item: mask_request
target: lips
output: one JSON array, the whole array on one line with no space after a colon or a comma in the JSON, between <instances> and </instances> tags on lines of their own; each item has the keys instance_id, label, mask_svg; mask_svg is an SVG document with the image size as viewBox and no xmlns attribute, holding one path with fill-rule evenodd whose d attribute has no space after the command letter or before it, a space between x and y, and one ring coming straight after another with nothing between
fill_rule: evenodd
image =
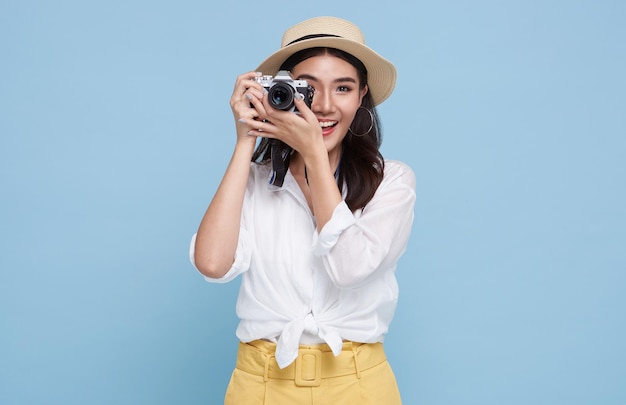
<instances>
[{"instance_id":1,"label":"lips","mask_svg":"<svg viewBox=\"0 0 626 405\"><path fill-rule=\"evenodd\" d=\"M320 127L322 128L322 132L323 136L327 136L331 134L334 130L335 127L338 123L338 121L319 121Z\"/></svg>"}]
</instances>

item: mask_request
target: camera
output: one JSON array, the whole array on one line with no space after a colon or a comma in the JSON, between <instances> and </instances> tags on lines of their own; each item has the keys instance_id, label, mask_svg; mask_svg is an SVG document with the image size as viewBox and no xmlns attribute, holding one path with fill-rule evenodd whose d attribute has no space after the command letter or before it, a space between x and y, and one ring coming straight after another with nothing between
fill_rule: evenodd
<instances>
[{"instance_id":1,"label":"camera","mask_svg":"<svg viewBox=\"0 0 626 405\"><path fill-rule=\"evenodd\" d=\"M297 109L294 104L294 98L297 92L303 94L305 102L310 108L314 92L312 87L308 84L306 80L294 80L290 72L285 70L281 70L274 77L270 75L263 75L254 79L263 86L267 90L269 103L273 108L286 111L297 112Z\"/></svg>"}]
</instances>

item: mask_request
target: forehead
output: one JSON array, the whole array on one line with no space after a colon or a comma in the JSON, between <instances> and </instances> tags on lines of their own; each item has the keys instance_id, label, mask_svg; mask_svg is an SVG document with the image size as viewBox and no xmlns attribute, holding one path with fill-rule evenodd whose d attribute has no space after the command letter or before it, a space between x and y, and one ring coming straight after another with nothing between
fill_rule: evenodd
<instances>
[{"instance_id":1,"label":"forehead","mask_svg":"<svg viewBox=\"0 0 626 405\"><path fill-rule=\"evenodd\" d=\"M295 78L304 75L305 75L317 80L334 80L338 78L353 78L354 80L358 80L358 76L356 68L348 62L338 57L328 54L324 54L322 55L314 56L304 60L293 67L292 72Z\"/></svg>"}]
</instances>

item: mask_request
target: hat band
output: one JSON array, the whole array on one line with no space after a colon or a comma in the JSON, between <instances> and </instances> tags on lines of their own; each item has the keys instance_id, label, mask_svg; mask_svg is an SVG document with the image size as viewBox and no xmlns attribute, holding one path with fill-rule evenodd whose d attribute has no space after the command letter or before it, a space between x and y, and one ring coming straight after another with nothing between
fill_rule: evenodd
<instances>
[{"instance_id":1,"label":"hat band","mask_svg":"<svg viewBox=\"0 0 626 405\"><path fill-rule=\"evenodd\" d=\"M307 35L296 39L285 45L285 47L301 41L315 38L324 37L336 37L341 38L341 37L337 35L327 34L310 34L312 35Z\"/></svg>"}]
</instances>

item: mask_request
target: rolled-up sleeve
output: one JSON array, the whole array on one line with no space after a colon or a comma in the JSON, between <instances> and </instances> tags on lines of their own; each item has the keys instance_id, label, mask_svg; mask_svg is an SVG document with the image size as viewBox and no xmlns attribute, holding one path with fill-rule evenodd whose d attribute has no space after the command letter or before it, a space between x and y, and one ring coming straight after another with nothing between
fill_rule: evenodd
<instances>
[{"instance_id":1,"label":"rolled-up sleeve","mask_svg":"<svg viewBox=\"0 0 626 405\"><path fill-rule=\"evenodd\" d=\"M314 234L314 254L318 256L326 255L337 242L342 232L356 222L354 215L350 210L345 201L342 201L335 209L329 221L323 228L319 234Z\"/></svg>"},{"instance_id":2,"label":"rolled-up sleeve","mask_svg":"<svg viewBox=\"0 0 626 405\"><path fill-rule=\"evenodd\" d=\"M392 271L396 268L397 262L406 249L414 217L415 191L415 176L412 170L404 164L395 161L389 163L385 170L385 177L373 198L362 211L352 213L344 202L338 205L329 221L315 238L314 254L321 258L325 270L334 284L340 288L356 288L378 272L387 270Z\"/></svg>"},{"instance_id":3,"label":"rolled-up sleeve","mask_svg":"<svg viewBox=\"0 0 626 405\"><path fill-rule=\"evenodd\" d=\"M249 267L250 259L250 249L246 247L246 238L240 236L236 252L234 261L232 266L225 275L219 278L213 278L203 275L206 281L214 283L227 283L246 271ZM195 252L196 234L194 234L191 240L189 250L189 257L192 264L197 269L195 262Z\"/></svg>"}]
</instances>

